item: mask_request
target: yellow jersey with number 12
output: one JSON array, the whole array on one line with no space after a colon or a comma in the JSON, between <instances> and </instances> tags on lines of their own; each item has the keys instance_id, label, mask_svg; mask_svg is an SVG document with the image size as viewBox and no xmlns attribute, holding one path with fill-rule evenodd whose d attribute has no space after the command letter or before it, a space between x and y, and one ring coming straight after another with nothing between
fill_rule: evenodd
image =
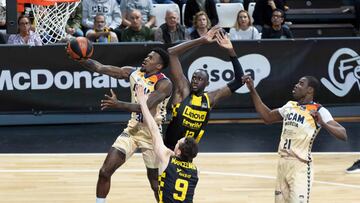
<instances>
[{"instance_id":1,"label":"yellow jersey with number 12","mask_svg":"<svg viewBox=\"0 0 360 203\"><path fill-rule=\"evenodd\" d=\"M184 137L193 137L198 144L204 133L205 128L208 122L211 108L208 93L204 93L203 95L198 96L194 94L191 94L188 96L181 102L177 104L173 105L172 112L172 118L169 124L164 138L164 142L167 147L173 150L178 140Z\"/></svg>"}]
</instances>

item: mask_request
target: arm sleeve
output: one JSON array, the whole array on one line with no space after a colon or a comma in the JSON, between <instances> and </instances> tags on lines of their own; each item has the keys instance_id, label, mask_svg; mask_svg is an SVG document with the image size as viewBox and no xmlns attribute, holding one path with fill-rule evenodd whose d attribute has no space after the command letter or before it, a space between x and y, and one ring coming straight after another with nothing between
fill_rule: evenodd
<instances>
[{"instance_id":1,"label":"arm sleeve","mask_svg":"<svg viewBox=\"0 0 360 203\"><path fill-rule=\"evenodd\" d=\"M332 116L328 110L326 108L322 107L318 110L318 111L323 121L326 123L332 120L334 120Z\"/></svg>"},{"instance_id":2,"label":"arm sleeve","mask_svg":"<svg viewBox=\"0 0 360 203\"><path fill-rule=\"evenodd\" d=\"M280 114L283 118L287 115L286 114L287 108L288 110L291 106L290 102L287 102L286 104L279 108L278 109L278 110Z\"/></svg>"},{"instance_id":3,"label":"arm sleeve","mask_svg":"<svg viewBox=\"0 0 360 203\"><path fill-rule=\"evenodd\" d=\"M230 88L231 92L235 92L236 90L242 86L242 77L244 74L244 73L240 64L237 58L238 57L230 57L231 61L232 62L235 76L234 80L233 80L226 85Z\"/></svg>"}]
</instances>

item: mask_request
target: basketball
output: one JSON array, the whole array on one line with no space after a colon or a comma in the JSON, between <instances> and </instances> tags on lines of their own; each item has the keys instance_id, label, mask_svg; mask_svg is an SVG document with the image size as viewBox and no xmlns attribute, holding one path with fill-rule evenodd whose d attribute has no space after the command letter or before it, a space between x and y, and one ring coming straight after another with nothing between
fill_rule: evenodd
<instances>
[{"instance_id":1,"label":"basketball","mask_svg":"<svg viewBox=\"0 0 360 203\"><path fill-rule=\"evenodd\" d=\"M85 37L77 37L73 39L72 39L67 43L67 47L66 48L67 52L72 59L76 59L77 60L82 59L86 59L91 57L94 49L92 43Z\"/></svg>"}]
</instances>

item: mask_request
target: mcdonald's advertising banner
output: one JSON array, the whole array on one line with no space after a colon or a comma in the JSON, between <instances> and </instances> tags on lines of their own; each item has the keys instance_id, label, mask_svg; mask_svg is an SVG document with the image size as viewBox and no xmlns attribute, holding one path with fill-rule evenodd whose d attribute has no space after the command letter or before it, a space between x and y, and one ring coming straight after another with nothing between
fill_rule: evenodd
<instances>
[{"instance_id":1,"label":"mcdonald's advertising banner","mask_svg":"<svg viewBox=\"0 0 360 203\"><path fill-rule=\"evenodd\" d=\"M360 105L360 39L353 38L351 39L327 39L242 41L233 42L240 63L245 72L254 78L254 83L265 104L272 108L280 107L292 98L292 88L302 76L311 75L319 79L321 85L321 89L315 100L325 106L339 106ZM100 100L113 89L119 100L130 101L129 81L125 79L118 79L89 71L67 57L64 50L65 44L57 44L38 47L0 45L0 114L37 112L58 113L95 113L100 112ZM199 68L207 70L210 76L210 84L206 90L210 91L215 90L225 85L234 78L232 66L226 51L215 43L200 46L189 50L180 57L184 72L189 80L194 71ZM152 48L157 47L167 48L167 46L155 43L143 44L122 44L112 45L104 44L95 46L93 58L103 64L118 66L139 66ZM246 84L236 91L234 95L220 103L214 108L233 110L254 109ZM163 71L169 76L169 70Z\"/></svg>"}]
</instances>

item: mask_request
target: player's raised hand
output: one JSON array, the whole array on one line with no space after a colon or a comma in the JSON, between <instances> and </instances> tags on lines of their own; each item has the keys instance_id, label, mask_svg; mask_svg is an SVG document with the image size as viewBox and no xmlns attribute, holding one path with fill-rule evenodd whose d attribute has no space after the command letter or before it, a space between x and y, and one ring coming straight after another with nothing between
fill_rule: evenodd
<instances>
[{"instance_id":1,"label":"player's raised hand","mask_svg":"<svg viewBox=\"0 0 360 203\"><path fill-rule=\"evenodd\" d=\"M138 84L135 88L137 100L140 105L142 105L146 104L148 97L149 96L144 93L144 88L143 86Z\"/></svg>"},{"instance_id":2,"label":"player's raised hand","mask_svg":"<svg viewBox=\"0 0 360 203\"><path fill-rule=\"evenodd\" d=\"M224 48L228 50L232 50L233 48L232 42L230 41L229 37L226 32L225 32L221 30L220 31L216 33L216 40L219 46Z\"/></svg>"},{"instance_id":3,"label":"player's raised hand","mask_svg":"<svg viewBox=\"0 0 360 203\"><path fill-rule=\"evenodd\" d=\"M322 126L324 123L324 122L319 112L314 110L310 112L311 116L313 117L316 122L317 123Z\"/></svg>"},{"instance_id":4,"label":"player's raised hand","mask_svg":"<svg viewBox=\"0 0 360 203\"><path fill-rule=\"evenodd\" d=\"M119 104L119 100L118 102L117 96L112 89L110 89L111 95L112 96L110 96L106 94L105 95L105 99L101 100L101 110L103 110L109 108L116 108Z\"/></svg>"},{"instance_id":5,"label":"player's raised hand","mask_svg":"<svg viewBox=\"0 0 360 203\"><path fill-rule=\"evenodd\" d=\"M216 35L217 31L218 33L221 28L220 26L216 25L212 27L203 37L204 40L208 43L215 41L215 39L214 39Z\"/></svg>"},{"instance_id":6,"label":"player's raised hand","mask_svg":"<svg viewBox=\"0 0 360 203\"><path fill-rule=\"evenodd\" d=\"M242 77L242 81L244 84L245 82L247 86L250 91L254 90L255 88L254 89L254 84L253 80L250 75L245 75Z\"/></svg>"}]
</instances>

